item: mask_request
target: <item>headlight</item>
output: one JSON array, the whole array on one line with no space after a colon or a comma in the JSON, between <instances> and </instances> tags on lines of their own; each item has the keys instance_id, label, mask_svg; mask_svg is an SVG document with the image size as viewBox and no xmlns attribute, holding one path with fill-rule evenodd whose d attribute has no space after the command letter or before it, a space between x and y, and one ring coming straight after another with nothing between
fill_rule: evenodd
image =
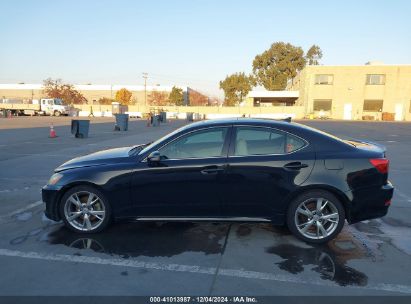
<instances>
[{"instance_id":1,"label":"headlight","mask_svg":"<svg viewBox=\"0 0 411 304\"><path fill-rule=\"evenodd\" d=\"M55 185L63 176L62 174L56 173L54 174L50 177L50 178L48 182L48 185Z\"/></svg>"}]
</instances>

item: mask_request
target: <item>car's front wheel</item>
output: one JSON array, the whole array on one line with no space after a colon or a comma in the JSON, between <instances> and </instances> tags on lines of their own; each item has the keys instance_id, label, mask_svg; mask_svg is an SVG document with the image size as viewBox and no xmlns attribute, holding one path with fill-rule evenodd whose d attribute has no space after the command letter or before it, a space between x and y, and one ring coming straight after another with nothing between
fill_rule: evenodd
<instances>
[{"instance_id":1,"label":"car's front wheel","mask_svg":"<svg viewBox=\"0 0 411 304\"><path fill-rule=\"evenodd\" d=\"M303 241L310 243L324 243L334 238L343 228L345 219L345 212L342 203L332 194L326 191L320 190L315 190L304 193L292 201L289 206L287 214L287 224L292 233Z\"/></svg>"},{"instance_id":2,"label":"car's front wheel","mask_svg":"<svg viewBox=\"0 0 411 304\"><path fill-rule=\"evenodd\" d=\"M61 201L60 210L65 225L70 229L76 232L85 233L95 233L101 231L109 225L111 217L111 208L104 194L96 188L89 186L78 186L71 189L65 193Z\"/></svg>"}]
</instances>

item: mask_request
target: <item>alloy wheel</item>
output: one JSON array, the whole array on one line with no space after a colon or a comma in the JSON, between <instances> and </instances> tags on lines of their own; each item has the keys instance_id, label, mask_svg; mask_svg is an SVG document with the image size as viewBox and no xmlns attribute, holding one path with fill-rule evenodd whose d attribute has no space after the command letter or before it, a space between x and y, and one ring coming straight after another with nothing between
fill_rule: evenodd
<instances>
[{"instance_id":1,"label":"alloy wheel","mask_svg":"<svg viewBox=\"0 0 411 304\"><path fill-rule=\"evenodd\" d=\"M337 208L331 201L321 197L317 198L311 198L300 203L296 209L294 219L298 232L308 239L322 239L327 237L335 231L338 225L340 216Z\"/></svg>"},{"instance_id":2,"label":"alloy wheel","mask_svg":"<svg viewBox=\"0 0 411 304\"><path fill-rule=\"evenodd\" d=\"M98 228L103 222L105 218L106 214L106 209L103 200L96 194L91 192L85 191L79 191L81 192L76 192L69 196L65 203L64 208L64 215L67 221L71 226L77 230L82 231L92 231Z\"/></svg>"}]
</instances>

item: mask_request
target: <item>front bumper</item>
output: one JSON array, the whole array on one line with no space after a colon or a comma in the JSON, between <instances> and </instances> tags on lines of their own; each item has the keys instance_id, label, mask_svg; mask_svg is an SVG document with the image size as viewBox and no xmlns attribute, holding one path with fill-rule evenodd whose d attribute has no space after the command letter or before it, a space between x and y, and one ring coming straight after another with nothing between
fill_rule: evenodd
<instances>
[{"instance_id":1,"label":"front bumper","mask_svg":"<svg viewBox=\"0 0 411 304\"><path fill-rule=\"evenodd\" d=\"M48 218L55 221L59 221L61 218L59 212L58 203L60 198L59 193L60 187L59 187L47 185L42 188L42 199L46 206L45 214L47 218Z\"/></svg>"},{"instance_id":2,"label":"front bumper","mask_svg":"<svg viewBox=\"0 0 411 304\"><path fill-rule=\"evenodd\" d=\"M393 196L394 189L393 185L388 181L387 184L380 187L368 187L352 191L353 198L351 202L349 210L348 219L349 223L352 224L360 221L372 219L381 217L385 216L388 212L389 205Z\"/></svg>"}]
</instances>

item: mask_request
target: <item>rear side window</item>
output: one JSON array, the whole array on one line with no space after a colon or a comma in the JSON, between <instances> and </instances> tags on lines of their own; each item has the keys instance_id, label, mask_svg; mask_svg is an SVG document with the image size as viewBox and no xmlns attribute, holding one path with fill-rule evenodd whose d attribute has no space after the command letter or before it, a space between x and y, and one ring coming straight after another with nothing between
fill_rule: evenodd
<instances>
[{"instance_id":1,"label":"rear side window","mask_svg":"<svg viewBox=\"0 0 411 304\"><path fill-rule=\"evenodd\" d=\"M263 155L278 154L287 154L302 148L306 144L303 140L287 133L268 128L248 127L238 127L237 129L234 150L234 155L237 156Z\"/></svg>"}]
</instances>

